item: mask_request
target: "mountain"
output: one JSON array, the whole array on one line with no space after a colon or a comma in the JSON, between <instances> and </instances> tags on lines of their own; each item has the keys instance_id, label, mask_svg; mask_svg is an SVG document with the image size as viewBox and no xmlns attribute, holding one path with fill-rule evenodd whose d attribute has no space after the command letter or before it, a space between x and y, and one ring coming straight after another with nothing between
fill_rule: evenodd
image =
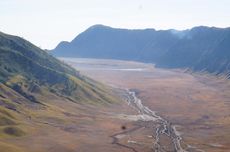
<instances>
[{"instance_id":1,"label":"mountain","mask_svg":"<svg viewBox=\"0 0 230 152\"><path fill-rule=\"evenodd\" d=\"M70 42L61 42L52 52L55 56L68 57L81 57L104 58L108 58L140 60L152 60L152 58L156 58L166 50L168 49L175 43L174 39L178 37L174 35L169 31L157 31L153 29L139 30L116 29L109 27L101 25L94 25L88 29L84 32L78 35L75 39ZM151 58L149 57L151 53ZM152 48L158 48L156 49Z\"/></svg>"},{"instance_id":2,"label":"mountain","mask_svg":"<svg viewBox=\"0 0 230 152\"><path fill-rule=\"evenodd\" d=\"M95 89L101 90L97 88L97 83L83 76L77 71L71 67L64 63L58 60L46 52L35 46L29 42L19 37L9 35L1 33L0 34L0 82L5 85L11 88L20 93L20 90L24 89L31 91L34 85L39 91L39 87L43 87L46 86L50 91L54 92L58 95L63 96L69 96L74 98L72 99L79 99L79 96L76 96L76 92L78 95L81 91L84 95L84 92L89 94L86 95L90 95L90 90L94 95ZM99 95L101 93L96 91ZM95 83L95 86L92 85Z\"/></svg>"},{"instance_id":3,"label":"mountain","mask_svg":"<svg viewBox=\"0 0 230 152\"><path fill-rule=\"evenodd\" d=\"M117 103L119 99L116 98L111 90L103 85L84 76L74 69L66 64L58 60L47 53L29 42L19 37L0 33L0 140L0 148L2 152L21 151L34 151L32 146L38 145L29 142L36 141L36 139L43 134L47 137L42 137L42 141L56 141L58 140L53 138L49 139L50 130L54 131L60 128L58 132L56 132L57 135L69 125L73 125L78 113L82 115L84 111L91 110L89 107L84 110L85 106L91 105L95 105L94 113L101 108L99 107L113 103ZM23 144L30 144L26 146L18 145L19 141ZM42 148L41 143L40 146L35 148ZM67 151L67 149L63 149L60 151ZM61 146L56 142L56 146ZM51 151L42 149L41 151Z\"/></svg>"},{"instance_id":4,"label":"mountain","mask_svg":"<svg viewBox=\"0 0 230 152\"><path fill-rule=\"evenodd\" d=\"M171 29L169 30L158 30L151 29L139 30L117 29L102 25L94 25L83 32L70 42L61 42L51 53L59 57L75 57L98 58L120 59L127 60L133 60L145 62L150 62L155 64L159 67L176 68L188 68L195 71L206 71L217 74L225 74L230 72L230 58L229 54L230 50L230 28L218 28L201 26L186 30L180 31Z\"/></svg>"}]
</instances>

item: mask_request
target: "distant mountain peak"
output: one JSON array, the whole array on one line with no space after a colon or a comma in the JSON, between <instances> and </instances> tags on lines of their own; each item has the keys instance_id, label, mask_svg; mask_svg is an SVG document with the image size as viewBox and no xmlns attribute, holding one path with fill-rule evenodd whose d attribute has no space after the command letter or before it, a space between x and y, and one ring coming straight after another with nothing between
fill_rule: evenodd
<instances>
[{"instance_id":1,"label":"distant mountain peak","mask_svg":"<svg viewBox=\"0 0 230 152\"><path fill-rule=\"evenodd\" d=\"M61 41L55 48L55 49L62 46L68 45L70 42L66 41Z\"/></svg>"},{"instance_id":2,"label":"distant mountain peak","mask_svg":"<svg viewBox=\"0 0 230 152\"><path fill-rule=\"evenodd\" d=\"M112 27L101 24L96 24L94 25L89 27L87 30L92 30L99 29L112 28Z\"/></svg>"}]
</instances>

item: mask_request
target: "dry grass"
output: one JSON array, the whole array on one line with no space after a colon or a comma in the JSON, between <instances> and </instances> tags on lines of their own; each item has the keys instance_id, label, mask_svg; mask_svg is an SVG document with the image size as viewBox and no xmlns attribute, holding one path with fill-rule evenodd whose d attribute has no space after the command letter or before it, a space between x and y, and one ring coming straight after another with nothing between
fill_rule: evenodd
<instances>
[{"instance_id":1,"label":"dry grass","mask_svg":"<svg viewBox=\"0 0 230 152\"><path fill-rule=\"evenodd\" d=\"M144 104L150 107L163 117L167 119L178 126L178 130L182 133L183 139L185 143L210 152L230 151L230 138L229 134L230 130L230 81L225 79L218 78L207 75L192 74L184 73L179 70L170 70L156 69L149 65L145 65L146 71L120 71L84 70L83 66L81 72L98 80L106 84L108 84L122 88L132 88L138 90L138 95L142 100ZM142 64L138 65L138 63L133 64L132 62L123 62L124 66L120 67L139 67L144 65Z\"/></svg>"},{"instance_id":2,"label":"dry grass","mask_svg":"<svg viewBox=\"0 0 230 152\"><path fill-rule=\"evenodd\" d=\"M122 100L118 97L114 97L109 93L108 98L113 97L115 101L114 104L89 104L89 102L79 101L74 102L63 97L58 96L49 92L46 88L41 88L41 94L34 94L37 100L43 103L43 105L37 104L32 104L11 89L1 84L1 95L9 102L6 106L12 104L16 106L16 109L11 109L1 106L0 109L0 151L9 152L17 151L18 152L53 152L92 151L92 147L94 147L94 151L117 151L118 147L111 144L111 135L120 130L120 126L126 122L126 121L112 117L113 113L127 113L132 111L125 103L119 102ZM105 90L103 88L97 91ZM1 101L4 98L0 97ZM20 102L18 104L14 101Z\"/></svg>"}]
</instances>

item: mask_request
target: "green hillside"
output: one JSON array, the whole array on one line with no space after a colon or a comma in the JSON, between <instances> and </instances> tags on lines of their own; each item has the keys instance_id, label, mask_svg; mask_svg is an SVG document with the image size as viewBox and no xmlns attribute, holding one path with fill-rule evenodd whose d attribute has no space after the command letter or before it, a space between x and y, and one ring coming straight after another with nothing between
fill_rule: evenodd
<instances>
[{"instance_id":1,"label":"green hillside","mask_svg":"<svg viewBox=\"0 0 230 152\"><path fill-rule=\"evenodd\" d=\"M65 95L77 100L83 98L87 99L89 98L96 99L102 101L106 101L108 100L100 97L104 97L103 93L103 89L97 87L99 84L94 85L95 82L81 75L71 67L58 60L50 55L46 52L35 46L29 42L19 37L4 34L0 32L0 82L9 87L15 91L19 93L28 99L33 98L32 96L26 94L24 91L25 90L29 92L38 91L42 85L42 87L46 86L50 92L55 93L59 95Z\"/></svg>"},{"instance_id":2,"label":"green hillside","mask_svg":"<svg viewBox=\"0 0 230 152\"><path fill-rule=\"evenodd\" d=\"M0 33L0 149L3 151L22 151L19 147L4 140L7 139L22 138L31 134L38 128L42 128L43 124L49 124L51 120L56 125L61 125L66 122L70 122L73 120L68 120L69 115L75 115L71 113L77 113L81 110L77 110L73 107L81 107L84 105L105 106L111 103L117 102L117 100L113 95L112 91L108 88L99 83L92 80L82 75L77 71L71 67L48 54L48 53L35 46L29 42L19 37Z\"/></svg>"}]
</instances>

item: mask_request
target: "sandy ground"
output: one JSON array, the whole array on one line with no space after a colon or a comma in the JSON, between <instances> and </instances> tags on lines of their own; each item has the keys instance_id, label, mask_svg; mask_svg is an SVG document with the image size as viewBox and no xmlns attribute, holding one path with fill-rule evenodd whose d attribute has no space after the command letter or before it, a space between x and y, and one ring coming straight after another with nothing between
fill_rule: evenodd
<instances>
[{"instance_id":1,"label":"sandy ground","mask_svg":"<svg viewBox=\"0 0 230 152\"><path fill-rule=\"evenodd\" d=\"M191 151L225 152L230 151L230 81L206 75L184 73L182 70L173 70L159 69L150 64L146 64L134 62L130 62L110 60L70 59L68 63L77 68L82 73L94 79L117 88L123 88L135 89L137 95L142 101L146 105L156 112L162 117L170 121L175 126L179 133L181 133L183 140L183 145L191 148Z\"/></svg>"}]
</instances>

